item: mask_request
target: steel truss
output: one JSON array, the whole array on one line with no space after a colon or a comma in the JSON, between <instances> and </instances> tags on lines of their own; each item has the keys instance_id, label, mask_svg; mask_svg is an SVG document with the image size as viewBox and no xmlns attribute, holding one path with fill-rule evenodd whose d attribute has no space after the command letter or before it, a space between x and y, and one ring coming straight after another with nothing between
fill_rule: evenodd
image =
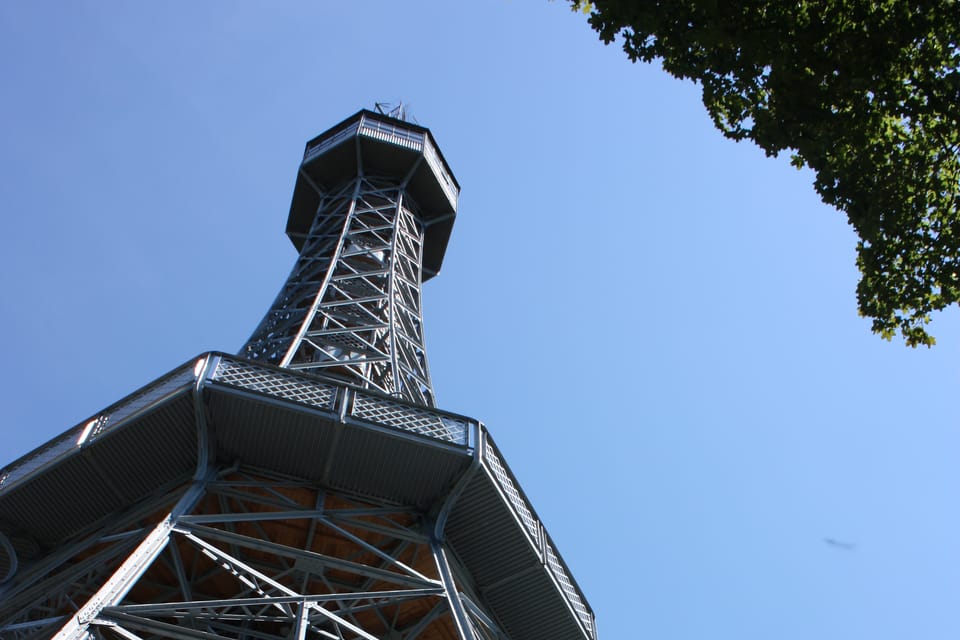
<instances>
[{"instance_id":1,"label":"steel truss","mask_svg":"<svg viewBox=\"0 0 960 640\"><path fill-rule=\"evenodd\" d=\"M423 405L435 406L424 344L421 299L422 260L424 231L416 206L406 191L404 181L357 177L324 194L313 223L294 268L266 316L242 350L244 356L295 369L321 373L345 373L351 382Z\"/></svg>"},{"instance_id":2,"label":"steel truss","mask_svg":"<svg viewBox=\"0 0 960 640\"><path fill-rule=\"evenodd\" d=\"M323 377L301 376L214 353L169 377L62 436L24 463L16 463L13 488L31 493L10 494L11 512L23 511L78 477L87 489L54 495L44 544L60 548L0 574L0 640L509 640L497 621L526 639L596 638L593 615L518 484L478 422L436 411L424 344L420 284L439 270L453 221L459 189L426 129L363 111L308 144L295 189L287 231L301 252L287 281L241 354L247 358ZM180 461L137 481L129 494L116 489L147 457ZM0 561L16 562L18 552L0 536ZM196 446L194 477L186 481L185 455ZM461 565L443 537L448 518L450 535L465 565ZM120 502L97 500L103 488L112 488ZM104 472L101 459L118 464L117 474ZM238 461L229 467L214 467L217 458ZM65 527L74 512L89 517ZM167 438L166 458L155 450ZM362 496L329 488L348 487Z\"/></svg>"},{"instance_id":3,"label":"steel truss","mask_svg":"<svg viewBox=\"0 0 960 640\"><path fill-rule=\"evenodd\" d=\"M506 638L465 585L436 535L435 524L426 514L402 506L378 504L289 478L232 468L197 481L108 524L77 541L45 565L48 577L37 582L25 581L1 609L0 638L15 640L54 638L58 640L148 640L164 638L180 640L305 640L319 638L334 640L431 640L435 639L502 640Z\"/></svg>"}]
</instances>

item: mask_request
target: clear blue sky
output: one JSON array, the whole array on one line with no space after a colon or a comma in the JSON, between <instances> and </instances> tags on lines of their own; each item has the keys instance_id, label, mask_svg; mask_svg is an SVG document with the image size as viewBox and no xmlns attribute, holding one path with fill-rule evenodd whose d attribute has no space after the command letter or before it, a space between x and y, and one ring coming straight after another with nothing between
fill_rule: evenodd
<instances>
[{"instance_id":1,"label":"clear blue sky","mask_svg":"<svg viewBox=\"0 0 960 640\"><path fill-rule=\"evenodd\" d=\"M601 638L769 640L950 639L960 637L960 421L957 417L960 343L956 308L934 320L938 347L914 351L873 336L855 308L854 237L841 214L820 205L807 174L714 132L694 86L670 79L656 67L631 65L617 48L604 46L564 2L487 0L468 2L53 2L0 2L0 328L6 337L0 373L0 466L204 350L235 351L254 329L294 263L295 254L283 231L298 161L306 140L364 106L403 99L434 134L463 188L458 219L442 274L425 286L426 339L440 406L485 420L596 611ZM825 537L851 543L852 551L827 545Z\"/></svg>"}]
</instances>

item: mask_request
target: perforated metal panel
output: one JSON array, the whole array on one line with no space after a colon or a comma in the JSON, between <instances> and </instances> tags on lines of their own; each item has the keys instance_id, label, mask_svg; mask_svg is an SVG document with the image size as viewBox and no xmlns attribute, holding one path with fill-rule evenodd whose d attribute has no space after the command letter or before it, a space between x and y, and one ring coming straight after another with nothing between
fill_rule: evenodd
<instances>
[{"instance_id":1,"label":"perforated metal panel","mask_svg":"<svg viewBox=\"0 0 960 640\"><path fill-rule=\"evenodd\" d=\"M492 444L484 449L484 463L490 471L512 506L516 514L524 525L533 541L539 540L539 526L537 521L526 501L521 494Z\"/></svg>"},{"instance_id":2,"label":"perforated metal panel","mask_svg":"<svg viewBox=\"0 0 960 640\"><path fill-rule=\"evenodd\" d=\"M545 540L544 545L547 564L551 572L557 580L569 603L573 609L591 637L595 637L595 632L593 616L586 606L578 591L550 542Z\"/></svg>"},{"instance_id":3,"label":"perforated metal panel","mask_svg":"<svg viewBox=\"0 0 960 640\"><path fill-rule=\"evenodd\" d=\"M337 387L318 380L313 380L300 375L288 374L249 363L221 357L211 379L221 384L262 393L322 409L333 411Z\"/></svg>"},{"instance_id":4,"label":"perforated metal panel","mask_svg":"<svg viewBox=\"0 0 960 640\"><path fill-rule=\"evenodd\" d=\"M355 396L350 416L354 418L374 423L390 425L404 430L457 444L466 445L468 436L468 424L466 420L444 415L426 408L422 409L405 403L401 403L358 392Z\"/></svg>"}]
</instances>

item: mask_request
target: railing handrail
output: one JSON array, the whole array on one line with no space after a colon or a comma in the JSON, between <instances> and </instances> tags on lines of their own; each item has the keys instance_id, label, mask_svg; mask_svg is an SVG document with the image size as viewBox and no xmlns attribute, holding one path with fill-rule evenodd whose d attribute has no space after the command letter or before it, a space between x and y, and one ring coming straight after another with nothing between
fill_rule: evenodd
<instances>
[{"instance_id":1,"label":"railing handrail","mask_svg":"<svg viewBox=\"0 0 960 640\"><path fill-rule=\"evenodd\" d=\"M137 415L150 406L173 394L187 390L196 379L195 366L197 358L193 358L186 363L131 393L67 430L52 440L41 445L0 469L0 492L4 492L39 470L57 462L82 447L91 443L101 434L114 429ZM175 379L177 384L168 389L167 384Z\"/></svg>"},{"instance_id":2,"label":"railing handrail","mask_svg":"<svg viewBox=\"0 0 960 640\"><path fill-rule=\"evenodd\" d=\"M485 446L483 463L490 471L489 454L501 467L501 472L494 472L490 474L496 481L504 495L508 497L506 501L518 519L524 526L528 538L538 553L544 568L553 575L564 597L585 631L590 638L596 638L595 616L582 590L554 545L552 540L530 501L527 497L518 481L500 453L489 433L485 429L484 434ZM517 509L517 498L521 502L524 510Z\"/></svg>"}]
</instances>

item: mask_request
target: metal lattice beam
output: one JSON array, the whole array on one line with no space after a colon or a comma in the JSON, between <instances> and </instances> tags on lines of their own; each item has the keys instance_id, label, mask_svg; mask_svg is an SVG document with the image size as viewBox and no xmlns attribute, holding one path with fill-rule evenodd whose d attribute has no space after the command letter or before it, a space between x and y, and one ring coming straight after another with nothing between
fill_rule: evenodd
<instances>
[{"instance_id":1,"label":"metal lattice beam","mask_svg":"<svg viewBox=\"0 0 960 640\"><path fill-rule=\"evenodd\" d=\"M298 175L286 231L301 254L273 305L242 351L248 360L210 353L140 390L0 473L0 515L16 516L0 536L0 638L15 640L357 640L509 640L508 636L538 640L596 640L593 614L521 489L479 422L436 410L424 343L420 285L439 271L457 208L458 186L426 128L364 110L309 142ZM23 563L6 537L8 528L25 550Z\"/></svg>"},{"instance_id":2,"label":"metal lattice beam","mask_svg":"<svg viewBox=\"0 0 960 640\"><path fill-rule=\"evenodd\" d=\"M275 302L243 350L245 356L298 370L344 375L354 383L424 405L435 406L424 344L421 293L424 229L415 204L401 181L356 177L325 194L297 262Z\"/></svg>"},{"instance_id":3,"label":"metal lattice beam","mask_svg":"<svg viewBox=\"0 0 960 640\"><path fill-rule=\"evenodd\" d=\"M424 345L420 293L424 230L416 212L416 207L403 185L389 180L358 177L347 182L324 197L296 265L263 321L243 349L244 355L293 369L347 375L352 382L421 404L433 407L433 393Z\"/></svg>"},{"instance_id":4,"label":"metal lattice beam","mask_svg":"<svg viewBox=\"0 0 960 640\"><path fill-rule=\"evenodd\" d=\"M52 637L59 640L171 638L181 640L291 640L364 638L488 640L502 637L489 615L463 593L441 543L432 536L432 521L424 514L408 507L378 504L295 480L233 468L207 474L207 480L195 482L139 536L139 542L110 574L97 576L99 587L82 602L52 602L42 618L34 607L32 620L10 620L0 627L0 636L15 638ZM95 538L86 543L95 548Z\"/></svg>"},{"instance_id":5,"label":"metal lattice beam","mask_svg":"<svg viewBox=\"0 0 960 640\"><path fill-rule=\"evenodd\" d=\"M301 255L269 311L241 351L245 357L293 369L341 377L352 383L432 408L435 404L424 344L420 289L423 280L437 274L456 213L459 188L426 129L379 113L363 111L309 142L298 175L287 231Z\"/></svg>"}]
</instances>

